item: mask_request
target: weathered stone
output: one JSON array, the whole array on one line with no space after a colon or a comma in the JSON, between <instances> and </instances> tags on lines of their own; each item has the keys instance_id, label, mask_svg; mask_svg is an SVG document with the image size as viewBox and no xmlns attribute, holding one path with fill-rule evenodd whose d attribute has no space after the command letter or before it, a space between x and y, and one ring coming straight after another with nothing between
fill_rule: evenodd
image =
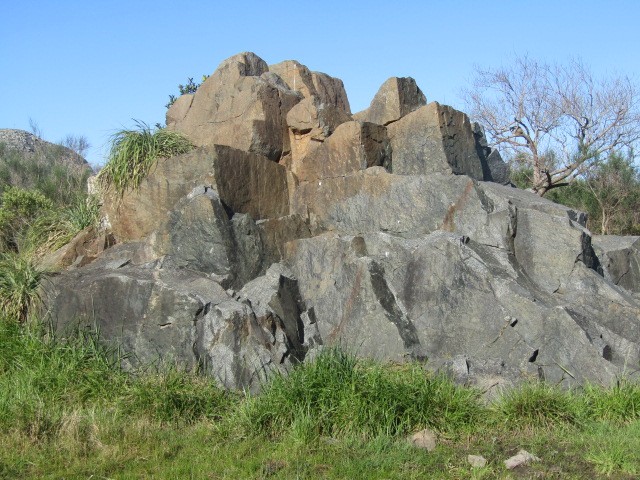
<instances>
[{"instance_id":1,"label":"weathered stone","mask_svg":"<svg viewBox=\"0 0 640 480\"><path fill-rule=\"evenodd\" d=\"M263 248L263 264L268 268L271 264L279 262L283 259L285 244L290 241L303 238L309 238L311 234L309 227L300 215L295 214L274 219L267 219L256 222Z\"/></svg>"},{"instance_id":2,"label":"weathered stone","mask_svg":"<svg viewBox=\"0 0 640 480\"><path fill-rule=\"evenodd\" d=\"M576 317L567 298L554 296L539 289L525 276L511 254L504 250L469 242L461 243L458 236L442 232L410 239L380 233L361 236L339 236L331 234L290 242L285 257L298 279L301 293L308 307L314 311L322 343L352 348L360 355L397 361L403 358L429 359L428 365L441 365L449 359L464 355L469 383L488 386L508 383L525 378L539 378L566 385L587 380L606 384L614 380L635 356L623 355L621 339L625 338L628 346L639 344L635 334L620 335L618 343L610 345L618 356L605 356L599 339L593 336L589 326ZM624 316L637 325L637 305L618 297L615 308L626 309ZM584 270L593 273L592 281L597 282L597 274L583 266ZM599 324L600 331L605 331L606 325Z\"/></svg>"},{"instance_id":3,"label":"weathered stone","mask_svg":"<svg viewBox=\"0 0 640 480\"><path fill-rule=\"evenodd\" d=\"M410 443L415 447L423 449L427 451L432 451L436 448L437 444L437 435L432 431L428 429L424 429L420 431L413 434L410 439Z\"/></svg>"},{"instance_id":4,"label":"weathered stone","mask_svg":"<svg viewBox=\"0 0 640 480\"><path fill-rule=\"evenodd\" d=\"M333 177L337 177L360 171L373 166L388 166L391 162L391 151L385 128L379 125L354 121L340 124L331 136L321 145L305 156L299 159L293 158L291 169L300 182L311 181Z\"/></svg>"},{"instance_id":5,"label":"weathered stone","mask_svg":"<svg viewBox=\"0 0 640 480\"><path fill-rule=\"evenodd\" d=\"M184 94L177 98L173 104L169 108L166 113L166 126L171 127L177 123L183 121L192 105L194 94Z\"/></svg>"},{"instance_id":6,"label":"weathered stone","mask_svg":"<svg viewBox=\"0 0 640 480\"><path fill-rule=\"evenodd\" d=\"M90 263L94 260L107 248L113 245L115 242L111 235L103 231L99 233L95 227L87 227L77 234L71 241L54 252L41 259L41 266L47 270L56 270L66 268L72 268L81 267Z\"/></svg>"},{"instance_id":7,"label":"weathered stone","mask_svg":"<svg viewBox=\"0 0 640 480\"><path fill-rule=\"evenodd\" d=\"M605 277L615 284L632 292L640 293L640 237L636 236L626 236L598 235L592 237L592 242L595 250L602 265Z\"/></svg>"},{"instance_id":8,"label":"weathered stone","mask_svg":"<svg viewBox=\"0 0 640 480\"><path fill-rule=\"evenodd\" d=\"M187 269L168 269L158 264L134 265L135 253L130 244L116 246L91 265L61 274L47 285L48 312L53 323L61 333L76 328L99 329L103 338L121 347L123 352L123 365L127 368L154 365L160 368L177 364L190 369L198 368L210 372L224 387L257 391L272 371L285 371L291 365L303 360L308 347L303 326L309 315L300 296L296 280L279 265L269 270L266 275L250 282L232 298L218 283L203 275Z\"/></svg>"},{"instance_id":9,"label":"weathered stone","mask_svg":"<svg viewBox=\"0 0 640 480\"><path fill-rule=\"evenodd\" d=\"M190 106L184 115L179 119L188 100L183 100L167 118L167 127L182 133L197 146L224 145L265 156L272 160L278 161L284 153L289 152L289 141L286 119L287 112L301 99L300 95L290 90L277 76L267 75L268 67L264 61L252 53L243 53L225 60L212 75L205 80L193 96Z\"/></svg>"},{"instance_id":10,"label":"weathered stone","mask_svg":"<svg viewBox=\"0 0 640 480\"><path fill-rule=\"evenodd\" d=\"M175 125L209 142L210 134L223 136L226 142L263 155L217 145L158 162L139 188L116 201L111 191L104 196L105 225L111 224L95 246L88 236L79 238L56 258L75 267L52 278L46 305L61 328L77 319L84 325L98 326L104 339L121 344L130 366L168 360L210 372L223 386L256 391L271 372L286 372L293 364L313 358L326 346L339 345L360 355L384 361L428 360L424 368L448 373L458 382L475 386L490 398L525 379L537 379L568 387L586 382L608 385L640 363L640 310L638 237L591 239L584 214L507 185L509 169L487 143L483 131L462 113L436 103L424 106L417 87L410 80L392 79L382 88L366 114L383 124L352 121L340 81L288 61L271 68L253 54L242 54L225 61L191 99L184 96L170 113ZM109 232L122 244L105 249ZM205 121L189 126L199 110ZM294 142L290 153L283 132Z\"/></svg>"},{"instance_id":11,"label":"weathered stone","mask_svg":"<svg viewBox=\"0 0 640 480\"><path fill-rule=\"evenodd\" d=\"M469 237L480 243L507 248L511 243L511 236L515 226L515 213L512 205L495 190L489 190L490 196L485 193L487 184L475 182L468 177L436 174L428 176L393 175L378 167L349 175L332 177L315 182L306 182L299 185L293 196L291 205L292 211L308 217L313 232L335 230L356 235L361 233L382 231L410 237L424 235L439 229ZM538 201L539 197L531 194L532 200Z\"/></svg>"},{"instance_id":12,"label":"weathered stone","mask_svg":"<svg viewBox=\"0 0 640 480\"><path fill-rule=\"evenodd\" d=\"M525 450L520 450L517 454L504 461L505 467L508 469L513 469L522 465L527 465L533 462L540 461L540 458L536 457Z\"/></svg>"},{"instance_id":13,"label":"weathered stone","mask_svg":"<svg viewBox=\"0 0 640 480\"><path fill-rule=\"evenodd\" d=\"M476 142L479 156L483 159L486 164L484 180L494 182L505 185L511 185L510 177L511 173L509 165L503 160L498 150L489 147L483 127L475 121L472 126Z\"/></svg>"},{"instance_id":14,"label":"weathered stone","mask_svg":"<svg viewBox=\"0 0 640 480\"><path fill-rule=\"evenodd\" d=\"M550 293L558 291L563 283L571 273L578 261L586 263L588 267L598 268L597 260L591 246L591 238L589 232L581 226L568 218L552 216L535 210L525 209L519 209L517 215L517 234L514 240L514 253L520 264L528 276L541 288Z\"/></svg>"},{"instance_id":15,"label":"weathered stone","mask_svg":"<svg viewBox=\"0 0 640 480\"><path fill-rule=\"evenodd\" d=\"M282 78L290 88L301 93L305 98L313 96L317 97L320 103L333 106L341 110L347 114L351 114L349 103L343 83L340 79L328 75L323 73L310 71L307 67L294 60L288 60L269 66L269 70Z\"/></svg>"},{"instance_id":16,"label":"weathered stone","mask_svg":"<svg viewBox=\"0 0 640 480\"><path fill-rule=\"evenodd\" d=\"M197 189L178 203L170 215L167 223L153 235L150 241L157 257L168 256L163 265L173 268L184 268L214 275L226 285L234 282L234 238L229 219L217 193L213 188Z\"/></svg>"},{"instance_id":17,"label":"weathered stone","mask_svg":"<svg viewBox=\"0 0 640 480\"><path fill-rule=\"evenodd\" d=\"M400 175L442 173L453 173L459 175L466 175L477 180L485 180L487 168L479 154L475 136L468 116L448 106L433 102L421 107L388 126L388 132L393 152L392 172Z\"/></svg>"},{"instance_id":18,"label":"weathered stone","mask_svg":"<svg viewBox=\"0 0 640 480\"><path fill-rule=\"evenodd\" d=\"M385 126L400 119L409 113L426 104L426 97L417 85L414 79L410 77L392 77L384 82L374 97L369 108L353 115L354 120L370 122Z\"/></svg>"},{"instance_id":19,"label":"weathered stone","mask_svg":"<svg viewBox=\"0 0 640 480\"><path fill-rule=\"evenodd\" d=\"M213 374L225 387L235 389L247 389L255 393L273 371L284 372L292 365L304 360L307 351L304 341L305 334L301 317L305 310L295 279L279 265L269 269L265 275L250 282L238 293L235 300L229 300L206 308L204 315L196 321L197 339L195 349L201 368Z\"/></svg>"},{"instance_id":20,"label":"weathered stone","mask_svg":"<svg viewBox=\"0 0 640 480\"><path fill-rule=\"evenodd\" d=\"M189 153L158 161L153 169L136 190L129 190L121 197L113 191L107 192L102 210L110 230L119 242L142 239L165 224L171 212L181 199L198 187L215 189L222 203L233 212L248 213L255 219L280 217L289 213L288 189L285 168L262 157L227 147L217 145L209 148L199 148Z\"/></svg>"},{"instance_id":21,"label":"weathered stone","mask_svg":"<svg viewBox=\"0 0 640 480\"><path fill-rule=\"evenodd\" d=\"M320 103L318 97L312 96L304 99L291 109L287 115L287 123L289 127L292 160L296 161L307 155L324 140L331 135L338 125L351 120L350 116L343 110L333 105Z\"/></svg>"},{"instance_id":22,"label":"weathered stone","mask_svg":"<svg viewBox=\"0 0 640 480\"><path fill-rule=\"evenodd\" d=\"M487 461L483 456L479 455L468 455L467 458L468 463L474 468L482 468L486 466L487 465Z\"/></svg>"}]
</instances>

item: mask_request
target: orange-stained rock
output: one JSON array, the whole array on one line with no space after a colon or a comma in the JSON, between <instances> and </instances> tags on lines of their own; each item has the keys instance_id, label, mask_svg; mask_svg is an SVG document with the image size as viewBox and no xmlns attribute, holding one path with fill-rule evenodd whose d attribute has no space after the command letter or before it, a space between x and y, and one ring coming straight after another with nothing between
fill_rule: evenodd
<instances>
[{"instance_id":1,"label":"orange-stained rock","mask_svg":"<svg viewBox=\"0 0 640 480\"><path fill-rule=\"evenodd\" d=\"M305 156L300 158L293 157L291 169L300 182L312 181L354 173L375 166L388 166L391 162L391 150L385 127L372 123L351 121L340 124L331 136Z\"/></svg>"},{"instance_id":2,"label":"orange-stained rock","mask_svg":"<svg viewBox=\"0 0 640 480\"><path fill-rule=\"evenodd\" d=\"M385 81L374 97L369 108L353 115L355 120L366 121L376 123L382 125L387 125L398 120L409 113L426 104L426 97L417 85L414 79L410 77L392 77Z\"/></svg>"},{"instance_id":3,"label":"orange-stained rock","mask_svg":"<svg viewBox=\"0 0 640 480\"><path fill-rule=\"evenodd\" d=\"M268 67L264 61L252 53L243 53L232 57L222 62L216 71L204 81L193 96L189 106L184 113L188 99L183 100L179 98L174 105L167 113L167 128L183 133L195 146L226 145L248 152L257 153L277 162L289 149L289 140L286 122L286 114L301 98L300 94L294 92L276 75L268 73Z\"/></svg>"},{"instance_id":4,"label":"orange-stained rock","mask_svg":"<svg viewBox=\"0 0 640 480\"><path fill-rule=\"evenodd\" d=\"M159 159L152 171L136 190L128 190L121 197L113 191L106 192L102 212L111 231L118 242L143 239L166 222L170 213L181 199L198 187L215 189L223 203L233 212L250 214L255 220L289 215L289 197L286 168L263 157L224 146L216 145L196 149L192 152L167 159Z\"/></svg>"}]
</instances>

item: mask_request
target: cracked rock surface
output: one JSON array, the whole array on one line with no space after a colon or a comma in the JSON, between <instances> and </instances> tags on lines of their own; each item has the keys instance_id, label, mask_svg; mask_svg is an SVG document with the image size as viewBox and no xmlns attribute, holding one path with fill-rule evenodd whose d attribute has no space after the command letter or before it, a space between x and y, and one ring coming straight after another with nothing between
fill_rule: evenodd
<instances>
[{"instance_id":1,"label":"cracked rock surface","mask_svg":"<svg viewBox=\"0 0 640 480\"><path fill-rule=\"evenodd\" d=\"M609 384L624 375L637 378L640 361L640 250L638 237L591 237L584 214L508 185L508 167L487 144L482 128L449 106L429 103L412 79L389 78L368 109L352 117L342 82L291 60L271 66L251 52L227 58L195 94L179 98L166 116L169 127L184 133L199 147L189 153L160 161L137 190L127 191L120 199L110 190L104 193L102 237L111 239L98 253L79 261L67 257L68 269L49 279L44 303L57 329L98 328L103 339L123 346L125 366L174 363L210 374L227 388L257 391L270 373L287 371L328 345L340 345L362 356L393 362L415 360L489 392L532 378L568 386L588 381Z\"/></svg>"}]
</instances>

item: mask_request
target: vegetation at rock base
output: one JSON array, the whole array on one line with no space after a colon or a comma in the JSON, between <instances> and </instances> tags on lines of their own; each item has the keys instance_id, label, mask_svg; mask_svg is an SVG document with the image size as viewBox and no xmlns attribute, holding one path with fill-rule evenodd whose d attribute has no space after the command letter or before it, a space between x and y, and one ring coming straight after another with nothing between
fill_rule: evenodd
<instances>
[{"instance_id":1,"label":"vegetation at rock base","mask_svg":"<svg viewBox=\"0 0 640 480\"><path fill-rule=\"evenodd\" d=\"M0 144L0 307L2 315L19 322L27 322L31 311L38 305L40 284L47 275L39 261L49 253L64 245L81 230L96 223L98 215L98 205L95 199L87 197L86 182L90 172L88 168L64 163L69 152L54 145L39 146L35 152L25 153ZM76 137L68 137L69 143Z\"/></svg>"},{"instance_id":2,"label":"vegetation at rock base","mask_svg":"<svg viewBox=\"0 0 640 480\"><path fill-rule=\"evenodd\" d=\"M224 392L209 378L171 368L164 370L149 368L127 373L120 368L121 352L100 342L99 334L79 330L59 337L39 322L22 325L4 318L0 325L0 478L284 478L512 478L501 462L523 448L541 457L541 461L517 469L518 478L549 476L556 478L632 478L640 472L640 385L624 382L613 388L589 386L568 393L544 384L530 383L487 405L482 403L479 391L453 385L449 379L428 373L419 365L391 365L362 360L340 350L327 349L310 362L299 365L287 376L277 376L265 385L263 393L254 396ZM438 432L438 448L429 454L409 444L406 435L427 426ZM465 458L470 454L482 455L489 461L486 467L472 468Z\"/></svg>"},{"instance_id":3,"label":"vegetation at rock base","mask_svg":"<svg viewBox=\"0 0 640 480\"><path fill-rule=\"evenodd\" d=\"M99 178L107 185L113 186L117 192L121 194L128 188L136 188L146 176L159 157L169 157L187 152L193 148L192 144L180 133L164 129L153 129L143 122L136 121L137 128L132 130L120 130L111 137L111 147L107 162L99 174Z\"/></svg>"}]
</instances>

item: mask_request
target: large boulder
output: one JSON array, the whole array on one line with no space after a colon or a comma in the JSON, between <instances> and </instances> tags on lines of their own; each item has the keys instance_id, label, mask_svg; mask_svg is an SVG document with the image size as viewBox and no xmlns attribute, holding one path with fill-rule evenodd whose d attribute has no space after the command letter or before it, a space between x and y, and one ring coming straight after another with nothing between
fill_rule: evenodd
<instances>
[{"instance_id":1,"label":"large boulder","mask_svg":"<svg viewBox=\"0 0 640 480\"><path fill-rule=\"evenodd\" d=\"M168 361L211 373L225 388L257 390L272 372L285 372L326 345L340 345L360 355L387 361L416 360L484 390L533 378L567 386L589 382L610 384L640 362L640 271L638 237L594 237L587 231L585 214L509 186L509 169L487 142L483 130L463 113L437 103L425 105L422 94L411 79L391 79L381 88L369 109L351 118L342 82L291 61L269 67L253 54L242 54L225 61L195 95L180 98L168 113L174 128L213 144L170 159L160 159L138 189L119 195L107 190L103 210L107 231L81 234L54 258L70 268L51 279L45 303L59 329L79 323L99 328L103 338L123 346L127 366ZM203 124L193 123L196 112L205 112ZM293 144L289 153L283 131Z\"/></svg>"},{"instance_id":2,"label":"large boulder","mask_svg":"<svg viewBox=\"0 0 640 480\"><path fill-rule=\"evenodd\" d=\"M385 81L374 97L369 108L353 115L353 119L357 120L375 123L385 126L400 119L420 107L426 105L426 97L417 85L414 79L410 77L392 77Z\"/></svg>"},{"instance_id":3,"label":"large boulder","mask_svg":"<svg viewBox=\"0 0 640 480\"><path fill-rule=\"evenodd\" d=\"M248 152L257 153L277 162L289 150L289 140L286 122L286 114L302 97L290 89L277 75L270 74L267 64L253 53L244 53L232 57L222 62L216 71L203 82L192 98L179 99L167 112L167 127L182 133L197 146L226 145Z\"/></svg>"},{"instance_id":4,"label":"large boulder","mask_svg":"<svg viewBox=\"0 0 640 480\"><path fill-rule=\"evenodd\" d=\"M310 316L300 296L296 279L282 267L276 266L235 294L205 275L186 269L163 268L162 264L136 264L136 245L127 244L114 247L99 259L86 267L62 273L53 278L47 287L47 301L49 316L59 333L67 334L76 329L99 330L103 339L123 349L122 363L124 368L150 367L163 368L179 365L183 368L209 372L226 388L256 392L271 372L285 370L304 359L310 343L317 346L318 336L309 320Z\"/></svg>"},{"instance_id":5,"label":"large boulder","mask_svg":"<svg viewBox=\"0 0 640 480\"><path fill-rule=\"evenodd\" d=\"M351 113L349 102L342 80L328 75L324 73L311 71L305 66L294 60L288 60L269 66L269 71L276 74L285 81L289 88L301 93L306 98L313 96L317 97L321 104L334 106L347 114Z\"/></svg>"},{"instance_id":6,"label":"large boulder","mask_svg":"<svg viewBox=\"0 0 640 480\"><path fill-rule=\"evenodd\" d=\"M485 180L487 176L485 159L479 152L479 148L469 119L467 115L448 106L432 102L425 106L421 107L388 126L388 130L393 152L393 172L402 175L412 174L451 173L468 176L477 180Z\"/></svg>"},{"instance_id":7,"label":"large boulder","mask_svg":"<svg viewBox=\"0 0 640 480\"><path fill-rule=\"evenodd\" d=\"M119 242L143 239L168 222L170 213L178 202L198 187L214 188L225 206L234 212L250 214L255 220L289 215L289 197L286 172L284 167L263 157L224 146L215 145L196 149L189 153L169 158L159 159L149 175L145 178L137 189L127 190L121 195L112 190L106 193L102 213L110 230Z\"/></svg>"},{"instance_id":8,"label":"large boulder","mask_svg":"<svg viewBox=\"0 0 640 480\"><path fill-rule=\"evenodd\" d=\"M305 156L292 159L291 169L299 181L303 182L342 176L376 166L389 166L391 162L391 148L385 127L373 123L353 121L349 121L338 126L333 134L324 142Z\"/></svg>"},{"instance_id":9,"label":"large boulder","mask_svg":"<svg viewBox=\"0 0 640 480\"><path fill-rule=\"evenodd\" d=\"M597 235L593 237L593 245L600 260L606 277L616 285L624 288L629 291L640 294L640 237L636 236Z\"/></svg>"},{"instance_id":10,"label":"large boulder","mask_svg":"<svg viewBox=\"0 0 640 480\"><path fill-rule=\"evenodd\" d=\"M323 103L315 95L305 98L290 110L287 115L287 123L290 133L290 139L292 163L296 162L307 155L328 138L340 124L350 121L351 117L342 109L331 104Z\"/></svg>"},{"instance_id":11,"label":"large boulder","mask_svg":"<svg viewBox=\"0 0 640 480\"><path fill-rule=\"evenodd\" d=\"M465 380L480 385L514 383L526 378L544 379L566 385L587 381L610 383L620 374L628 363L637 361L639 343L637 333L622 335L592 317L590 325L575 313L576 303L567 296L554 296L535 287L506 251L470 242L460 242L460 236L437 230L429 235L408 239L384 233L349 236L330 233L288 244L287 262L294 271L307 306L314 309L318 328L323 343L347 346L360 354L375 358L401 361L406 358L427 359L432 366L445 365L453 358L463 358ZM615 306L626 309L627 318L640 312L639 304L617 297ZM602 283L595 271L587 283L593 285ZM593 336L596 328L605 335Z\"/></svg>"}]
</instances>

